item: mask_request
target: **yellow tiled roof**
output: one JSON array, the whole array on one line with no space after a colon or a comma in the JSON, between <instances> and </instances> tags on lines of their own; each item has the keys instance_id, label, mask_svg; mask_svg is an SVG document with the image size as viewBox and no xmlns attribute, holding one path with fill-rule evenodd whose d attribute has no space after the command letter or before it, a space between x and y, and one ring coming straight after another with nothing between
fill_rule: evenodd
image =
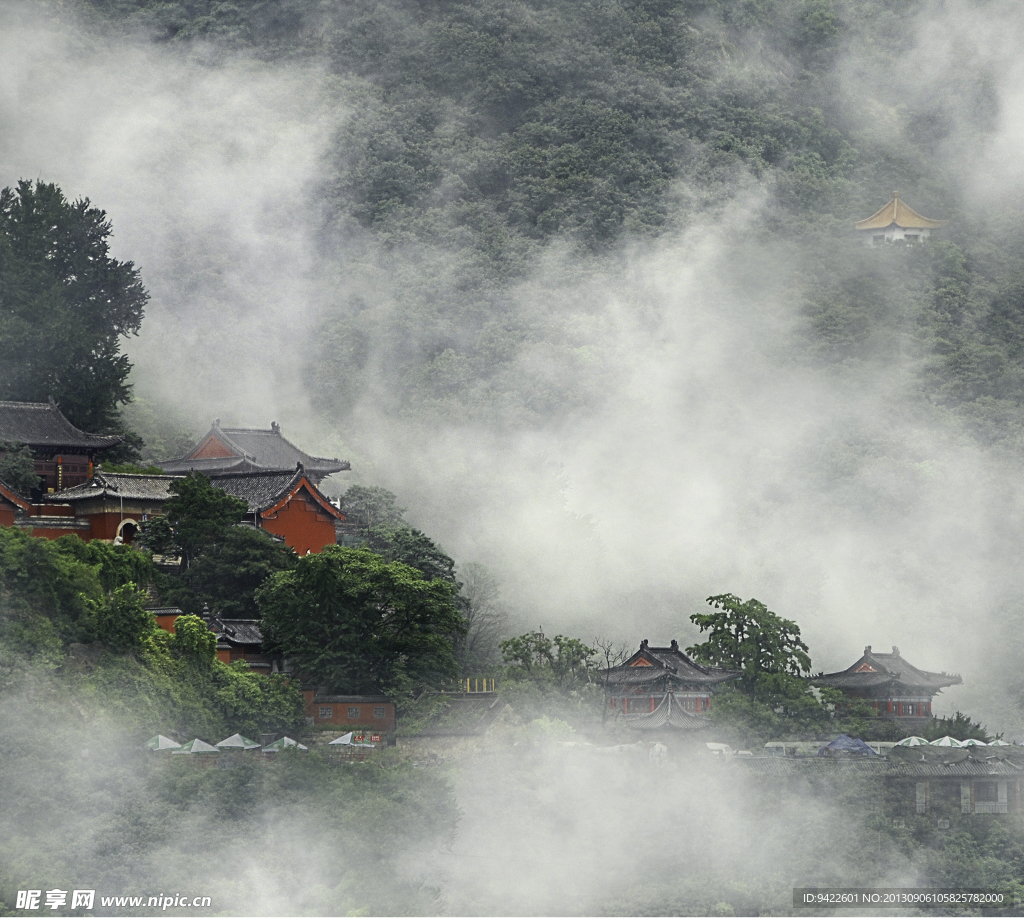
<instances>
[{"instance_id":1,"label":"yellow tiled roof","mask_svg":"<svg viewBox=\"0 0 1024 918\"><path fill-rule=\"evenodd\" d=\"M906 229L938 228L946 225L947 221L929 219L917 213L900 199L897 192L893 192L893 198L883 207L872 216L855 224L857 230L883 229L893 224Z\"/></svg>"}]
</instances>

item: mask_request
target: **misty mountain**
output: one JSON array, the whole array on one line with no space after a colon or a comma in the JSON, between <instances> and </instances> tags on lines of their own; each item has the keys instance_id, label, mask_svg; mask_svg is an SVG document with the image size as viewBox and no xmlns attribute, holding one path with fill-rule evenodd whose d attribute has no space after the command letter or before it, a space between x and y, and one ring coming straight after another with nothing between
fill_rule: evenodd
<instances>
[{"instance_id":1,"label":"misty mountain","mask_svg":"<svg viewBox=\"0 0 1024 918\"><path fill-rule=\"evenodd\" d=\"M914 39L933 8L927 3L782 2L440 3L211 3L86 3L92 28L223 55L241 50L268 62L310 61L344 83L345 113L338 118L317 173L319 255L349 274L353 249L370 248L376 303L358 288L323 305L323 343L309 375L320 409L344 418L363 394L384 383L392 411L439 411L529 424L599 403L606 360L585 325L586 305L567 310L533 302L522 286L552 250L573 252L573 273L608 269L627 250L683 231L746 195L753 219L729 244L740 260L751 242L781 249L761 281L797 295L800 354L823 368L906 359L921 398L955 412L985 441L1016 438L1023 385L1011 367L1020 356L1021 233L1013 200L973 202L950 160L981 151L999 127L998 61L955 53L921 76ZM902 189L915 208L951 221L944 245L925 254L860 253L850 225L878 209L893 188Z\"/></svg>"},{"instance_id":2,"label":"misty mountain","mask_svg":"<svg viewBox=\"0 0 1024 918\"><path fill-rule=\"evenodd\" d=\"M1018 710L1014 651L1002 639L1022 618L1015 548L1021 538L1021 285L1020 52L1024 15L1010 2L452 2L90 2L12 5L4 12L0 163L7 184L36 175L106 210L114 228L113 255L136 263L152 296L139 338L126 342L137 401L125 414L156 442L168 424L280 422L307 449L352 458L353 480L401 493L411 521L460 561L492 567L526 628L546 624L572 634L693 641L687 615L717 591L757 597L801 625L818 668L839 668L865 643L901 644L931 668L961 671L965 683L951 702L998 726ZM893 191L922 215L947 222L926 245L865 247L853 227L889 201Z\"/></svg>"}]
</instances>

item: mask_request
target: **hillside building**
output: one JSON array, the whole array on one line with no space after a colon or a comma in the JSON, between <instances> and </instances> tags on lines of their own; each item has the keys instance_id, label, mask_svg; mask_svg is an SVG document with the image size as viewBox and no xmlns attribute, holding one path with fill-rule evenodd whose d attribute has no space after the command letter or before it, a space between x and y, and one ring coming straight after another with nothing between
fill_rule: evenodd
<instances>
[{"instance_id":1,"label":"hillside building","mask_svg":"<svg viewBox=\"0 0 1024 918\"><path fill-rule=\"evenodd\" d=\"M211 484L246 502L249 511L243 522L279 538L298 554L319 553L327 545L336 543L336 525L344 524L345 516L317 489L301 466L287 472L252 472L210 476ZM74 531L87 541L94 539L132 543L141 522L162 512L164 503L173 496L169 486L183 475L139 475L99 471L85 483L47 498L44 504L52 514L71 507L69 517L58 517L58 523L65 520L70 526L59 535ZM30 521L38 527L39 521L34 518Z\"/></svg>"},{"instance_id":2,"label":"hillside building","mask_svg":"<svg viewBox=\"0 0 1024 918\"><path fill-rule=\"evenodd\" d=\"M603 677L610 711L625 718L627 723L639 729L697 729L705 725L703 714L710 710L715 687L740 677L740 672L699 664L680 649L676 640L672 640L669 647L651 647L645 638L637 652L620 665L604 670Z\"/></svg>"},{"instance_id":3,"label":"hillside building","mask_svg":"<svg viewBox=\"0 0 1024 918\"><path fill-rule=\"evenodd\" d=\"M0 444L23 444L31 449L36 471L40 479L40 494L52 494L82 484L91 477L95 460L102 452L120 444L123 438L117 436L100 436L80 430L66 419L52 399L44 403L0 401Z\"/></svg>"},{"instance_id":4,"label":"hillside building","mask_svg":"<svg viewBox=\"0 0 1024 918\"><path fill-rule=\"evenodd\" d=\"M277 422L272 422L269 430L245 428L222 428L218 418L198 445L184 457L158 463L167 474L186 473L193 470L208 475L222 475L249 472L274 472L293 471L300 463L309 481L318 486L329 474L351 469L349 461L309 456L285 438Z\"/></svg>"},{"instance_id":5,"label":"hillside building","mask_svg":"<svg viewBox=\"0 0 1024 918\"><path fill-rule=\"evenodd\" d=\"M280 472L267 471L212 475L210 483L248 504L252 525L280 538L299 555L319 553L327 545L337 543L337 527L343 525L346 519L345 515L322 494L301 464L290 471Z\"/></svg>"},{"instance_id":6,"label":"hillside building","mask_svg":"<svg viewBox=\"0 0 1024 918\"><path fill-rule=\"evenodd\" d=\"M815 686L839 689L851 698L866 702L874 707L879 716L905 723L909 733L932 718L932 701L942 688L963 683L959 675L930 672L918 669L903 659L897 646L893 646L891 653L874 652L870 645L865 647L863 656L844 671L814 676L811 681Z\"/></svg>"},{"instance_id":7,"label":"hillside building","mask_svg":"<svg viewBox=\"0 0 1024 918\"><path fill-rule=\"evenodd\" d=\"M910 244L920 243L928 239L933 231L946 225L947 221L930 219L920 215L899 198L898 192L894 191L892 199L873 215L854 224L867 246L878 245L900 241Z\"/></svg>"}]
</instances>

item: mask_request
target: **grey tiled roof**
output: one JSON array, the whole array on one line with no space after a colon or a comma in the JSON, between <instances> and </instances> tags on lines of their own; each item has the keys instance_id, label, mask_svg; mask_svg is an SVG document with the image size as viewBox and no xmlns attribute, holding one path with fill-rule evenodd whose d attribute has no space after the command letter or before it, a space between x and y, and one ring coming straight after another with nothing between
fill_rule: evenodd
<instances>
[{"instance_id":1,"label":"grey tiled roof","mask_svg":"<svg viewBox=\"0 0 1024 918\"><path fill-rule=\"evenodd\" d=\"M217 457L219 458L167 460L157 464L167 473L183 473L195 470L205 474L239 472L254 470L258 468L252 460L244 457Z\"/></svg>"},{"instance_id":2,"label":"grey tiled roof","mask_svg":"<svg viewBox=\"0 0 1024 918\"><path fill-rule=\"evenodd\" d=\"M258 622L250 620L224 619L217 617L212 623L213 630L217 633L218 637L223 637L232 643L237 644L258 645L262 644L263 638Z\"/></svg>"},{"instance_id":3,"label":"grey tiled roof","mask_svg":"<svg viewBox=\"0 0 1024 918\"><path fill-rule=\"evenodd\" d=\"M210 481L212 485L219 488L232 496L242 499L248 504L250 512L263 512L276 504L292 492L305 476L311 489L331 510L332 515L339 517L343 516L316 487L308 478L301 467L287 472L273 471L245 472L211 476Z\"/></svg>"},{"instance_id":4,"label":"grey tiled roof","mask_svg":"<svg viewBox=\"0 0 1024 918\"><path fill-rule=\"evenodd\" d=\"M812 680L815 685L845 689L870 689L897 684L911 690L916 689L928 694L934 693L945 687L962 683L960 675L923 671L904 660L895 646L892 653L879 653L866 646L864 655L847 669L843 671L815 676ZM866 671L856 672L863 667Z\"/></svg>"},{"instance_id":5,"label":"grey tiled roof","mask_svg":"<svg viewBox=\"0 0 1024 918\"><path fill-rule=\"evenodd\" d=\"M675 641L668 647L650 647L645 640L641 645L640 650L622 664L604 671L603 676L606 685L640 685L653 683L663 679L678 684L713 685L740 677L740 672L701 665L680 649Z\"/></svg>"},{"instance_id":6,"label":"grey tiled roof","mask_svg":"<svg viewBox=\"0 0 1024 918\"><path fill-rule=\"evenodd\" d=\"M122 438L117 436L101 436L88 433L77 428L68 421L53 402L39 403L7 401L0 401L0 442L16 442L42 449L76 449L99 450L109 448L122 442Z\"/></svg>"},{"instance_id":7,"label":"grey tiled roof","mask_svg":"<svg viewBox=\"0 0 1024 918\"><path fill-rule=\"evenodd\" d=\"M47 497L47 500L60 503L94 499L105 497L162 502L171 498L170 485L182 476L158 475L138 475L119 473L98 472L89 481Z\"/></svg>"},{"instance_id":8,"label":"grey tiled roof","mask_svg":"<svg viewBox=\"0 0 1024 918\"><path fill-rule=\"evenodd\" d=\"M245 428L223 428L215 423L203 443L212 435L235 455L231 457L208 459L194 459L188 456L163 462L161 466L167 471L187 471L191 469L207 472L225 471L237 469L240 460L245 460L248 468L271 471L293 470L300 462L310 475L319 480L327 475L350 468L349 461L310 456L283 437L280 427L275 424L269 430Z\"/></svg>"},{"instance_id":9,"label":"grey tiled roof","mask_svg":"<svg viewBox=\"0 0 1024 918\"><path fill-rule=\"evenodd\" d=\"M697 730L706 728L709 724L708 720L701 716L684 710L673 694L668 692L654 711L640 714L628 714L624 716L624 722L631 728L647 730L665 729L690 730Z\"/></svg>"}]
</instances>

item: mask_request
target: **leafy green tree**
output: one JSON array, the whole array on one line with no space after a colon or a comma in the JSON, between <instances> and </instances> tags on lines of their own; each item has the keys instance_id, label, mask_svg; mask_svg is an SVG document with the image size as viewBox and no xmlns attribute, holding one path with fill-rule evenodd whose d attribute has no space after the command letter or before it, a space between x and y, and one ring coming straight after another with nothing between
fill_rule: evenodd
<instances>
[{"instance_id":1,"label":"leafy green tree","mask_svg":"<svg viewBox=\"0 0 1024 918\"><path fill-rule=\"evenodd\" d=\"M240 661L229 665L218 663L214 665L212 679L214 697L229 726L247 736L257 735L261 732L273 732L292 729L303 723L304 700L298 683L283 675L266 675L250 670L247 664Z\"/></svg>"},{"instance_id":2,"label":"leafy green tree","mask_svg":"<svg viewBox=\"0 0 1024 918\"><path fill-rule=\"evenodd\" d=\"M182 576L181 583L192 594L188 597L172 590L168 593L182 600L182 607L204 602L212 614L228 618L259 619L260 613L255 598L256 591L273 573L294 568L298 561L295 551L261 531L235 525L204 550Z\"/></svg>"},{"instance_id":3,"label":"leafy green tree","mask_svg":"<svg viewBox=\"0 0 1024 918\"><path fill-rule=\"evenodd\" d=\"M271 649L288 655L305 676L325 682L336 690L352 692L385 692L402 698L425 686L439 686L459 673L453 644L465 630L465 622L454 600L455 586L444 580L426 580L420 572L400 562L388 562L367 548L349 549L329 545L322 553L301 558L293 570L276 573L257 591L264 636Z\"/></svg>"},{"instance_id":4,"label":"leafy green tree","mask_svg":"<svg viewBox=\"0 0 1024 918\"><path fill-rule=\"evenodd\" d=\"M356 525L365 545L373 551L390 561L398 561L419 570L427 579L443 579L458 585L455 573L455 562L423 532L410 526L404 519L405 508L397 506L397 496L382 487L351 486L342 496L341 506L348 519Z\"/></svg>"},{"instance_id":5,"label":"leafy green tree","mask_svg":"<svg viewBox=\"0 0 1024 918\"><path fill-rule=\"evenodd\" d=\"M109 594L119 587L132 583L142 588L162 584L165 578L155 564L151 555L130 545L115 545L96 540L86 542L76 536L68 535L55 540L52 544L57 551L64 556L94 567L102 589Z\"/></svg>"},{"instance_id":6,"label":"leafy green tree","mask_svg":"<svg viewBox=\"0 0 1024 918\"><path fill-rule=\"evenodd\" d=\"M35 538L13 527L0 527L0 619L7 622L24 622L39 616L46 618L63 638L70 640L79 639L87 629L94 605L103 601L104 592L96 565L65 553L62 546L48 540Z\"/></svg>"},{"instance_id":7,"label":"leafy green tree","mask_svg":"<svg viewBox=\"0 0 1024 918\"><path fill-rule=\"evenodd\" d=\"M20 180L15 188L0 189L0 399L43 401L52 396L72 423L92 432L110 432L118 430L117 407L130 399L130 361L121 351L121 338L138 332L148 296L135 265L112 258L109 253L111 226L104 213L84 198L70 203L55 184Z\"/></svg>"},{"instance_id":8,"label":"leafy green tree","mask_svg":"<svg viewBox=\"0 0 1024 918\"><path fill-rule=\"evenodd\" d=\"M578 639L557 634L553 639L546 637L542 632L528 633L502 641L499 646L506 666L506 676L514 681L530 681L541 686L548 685L560 690L567 690L582 683L591 683L593 673L597 665L595 658L597 650L586 645Z\"/></svg>"},{"instance_id":9,"label":"leafy green tree","mask_svg":"<svg viewBox=\"0 0 1024 918\"><path fill-rule=\"evenodd\" d=\"M753 738L757 741L803 732L827 729L841 715L841 697L837 692L816 696L804 675L810 671L811 662L806 644L801 640L799 627L792 621L781 618L756 599L744 601L730 593L708 597L707 602L718 611L705 614L694 614L689 619L709 636L704 643L685 648L699 662L739 671L742 675L735 687L726 687L716 697L712 710L715 720L735 730L748 741Z\"/></svg>"},{"instance_id":10,"label":"leafy green tree","mask_svg":"<svg viewBox=\"0 0 1024 918\"><path fill-rule=\"evenodd\" d=\"M686 648L686 652L700 662L740 671L742 688L750 695L760 686L779 688L787 676L798 677L810 671L811 663L807 646L800 638L800 629L794 622L779 617L756 599L744 601L730 593L708 597L707 603L719 611L703 614L692 614L690 620L709 636L705 642Z\"/></svg>"},{"instance_id":11,"label":"leafy green tree","mask_svg":"<svg viewBox=\"0 0 1024 918\"><path fill-rule=\"evenodd\" d=\"M408 526L393 527L372 527L366 534L366 547L390 561L396 561L416 569L428 580L440 579L455 585L457 590L459 586L455 573L455 562L431 539L423 532Z\"/></svg>"},{"instance_id":12,"label":"leafy green tree","mask_svg":"<svg viewBox=\"0 0 1024 918\"><path fill-rule=\"evenodd\" d=\"M146 640L157 628L155 618L145 607L146 594L138 589L133 583L128 583L115 589L109 598L97 606L95 614L95 631L98 639L116 649L124 650L141 648Z\"/></svg>"},{"instance_id":13,"label":"leafy green tree","mask_svg":"<svg viewBox=\"0 0 1024 918\"><path fill-rule=\"evenodd\" d=\"M32 452L26 445L14 443L0 443L0 480L24 496L30 496L32 491L38 489L40 485L40 476L36 473Z\"/></svg>"},{"instance_id":14,"label":"leafy green tree","mask_svg":"<svg viewBox=\"0 0 1024 918\"><path fill-rule=\"evenodd\" d=\"M994 736L989 733L986 727L979 722L975 722L967 715L957 711L953 716L934 719L922 728L921 735L930 740L935 740L947 735L959 740L976 739L987 742L1002 735Z\"/></svg>"},{"instance_id":15,"label":"leafy green tree","mask_svg":"<svg viewBox=\"0 0 1024 918\"><path fill-rule=\"evenodd\" d=\"M351 485L341 498L341 508L350 522L355 524L363 533L375 528L394 528L407 525L404 519L405 508L397 507L397 497L391 492L379 486L368 487L356 485Z\"/></svg>"},{"instance_id":16,"label":"leafy green tree","mask_svg":"<svg viewBox=\"0 0 1024 918\"><path fill-rule=\"evenodd\" d=\"M175 631L172 643L172 650L179 657L201 667L210 667L216 658L216 636L202 619L194 615L181 615L175 621Z\"/></svg>"},{"instance_id":17,"label":"leafy green tree","mask_svg":"<svg viewBox=\"0 0 1024 918\"><path fill-rule=\"evenodd\" d=\"M238 525L247 512L246 503L211 485L207 477L194 472L169 486L174 495L165 505L163 513L142 524L141 544L151 552L180 556L179 576L162 583L163 598L192 614L199 614L205 605L210 611L221 616L255 619L260 616L254 598L257 588L273 573L293 567L297 560L294 551L263 532Z\"/></svg>"},{"instance_id":18,"label":"leafy green tree","mask_svg":"<svg viewBox=\"0 0 1024 918\"><path fill-rule=\"evenodd\" d=\"M159 554L180 554L182 571L188 569L204 551L223 539L228 531L242 520L248 509L246 503L213 486L207 477L195 471L173 482L168 488L174 496L165 503L163 514L142 525L143 544Z\"/></svg>"}]
</instances>

